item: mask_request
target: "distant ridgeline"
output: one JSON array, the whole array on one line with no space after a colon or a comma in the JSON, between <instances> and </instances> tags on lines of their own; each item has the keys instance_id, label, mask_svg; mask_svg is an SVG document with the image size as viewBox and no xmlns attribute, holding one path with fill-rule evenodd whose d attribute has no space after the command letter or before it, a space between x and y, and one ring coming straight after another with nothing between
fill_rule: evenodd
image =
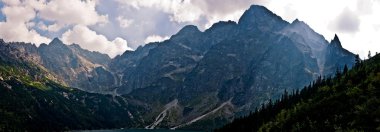
<instances>
[{"instance_id":1,"label":"distant ridgeline","mask_svg":"<svg viewBox=\"0 0 380 132\"><path fill-rule=\"evenodd\" d=\"M263 6L253 5L242 15L238 22L229 21L215 23L208 29L202 32L195 26L190 25L183 28L169 39L159 43L150 43L140 47L133 51L127 51L121 55L111 58L104 54L88 51L75 44L69 45L63 43L57 38L48 44L42 44L38 47L34 45L18 42L8 42L0 41L0 89L0 130L17 129L34 130L43 129L47 131L62 130L132 127L145 128L179 128L209 130L220 127L236 118L249 113L262 104L266 104L272 100L280 99L284 91L296 91L307 85L315 79L320 83L326 83L325 79L317 78L335 74L337 69L343 69L346 64L348 70L355 64L355 55L343 48L337 35L329 42L323 36L317 33L305 23L297 19L290 23L284 20ZM297 100L299 92L289 97L285 95L284 100ZM308 93L316 86L313 85L302 91ZM268 105L262 110L271 109L272 105ZM39 128L37 124L44 124L45 128ZM272 124L264 124L269 128ZM291 107L285 104L281 107ZM341 119L339 114L336 119Z\"/></svg>"},{"instance_id":2,"label":"distant ridgeline","mask_svg":"<svg viewBox=\"0 0 380 132\"><path fill-rule=\"evenodd\" d=\"M329 77L325 78L319 78L311 84L300 91L296 90L290 93L285 92L280 100L272 101L264 105L247 116L235 119L233 122L215 130L216 132L245 131L250 131L254 132L259 131L380 131L380 55L377 55L363 62L358 61L353 69L348 71L347 68L336 73L334 78Z\"/></svg>"}]
</instances>

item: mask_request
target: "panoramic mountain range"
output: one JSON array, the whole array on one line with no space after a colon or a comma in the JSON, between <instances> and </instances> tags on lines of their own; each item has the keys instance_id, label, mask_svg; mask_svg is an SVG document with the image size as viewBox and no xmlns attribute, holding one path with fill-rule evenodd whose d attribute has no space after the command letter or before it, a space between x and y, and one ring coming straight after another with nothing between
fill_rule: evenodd
<instances>
[{"instance_id":1,"label":"panoramic mountain range","mask_svg":"<svg viewBox=\"0 0 380 132\"><path fill-rule=\"evenodd\" d=\"M57 38L48 44L42 44L38 47L34 45L20 42L8 42L0 41L0 60L2 68L0 76L2 95L0 111L6 118L0 119L0 130L4 130L32 122L37 123L55 122L45 130L117 128L126 127L161 128L169 128L210 129L219 127L237 117L245 115L271 100L279 99L285 91L299 90L319 77L333 76L337 71L341 71L345 65L350 69L358 58L352 53L343 48L336 34L332 41L327 41L323 36L317 33L304 22L297 19L290 24L263 6L252 5L241 17L237 23L232 21L214 23L208 30L201 31L195 26L190 25L183 28L169 39L162 42L150 43L140 47L133 51L127 51L121 55L111 58L104 54L88 51L75 44L69 45L65 44ZM28 109L19 111L13 110L24 108L29 105ZM33 130L39 129L31 125L28 129ZM18 105L9 105L18 102L24 102Z\"/></svg>"}]
</instances>

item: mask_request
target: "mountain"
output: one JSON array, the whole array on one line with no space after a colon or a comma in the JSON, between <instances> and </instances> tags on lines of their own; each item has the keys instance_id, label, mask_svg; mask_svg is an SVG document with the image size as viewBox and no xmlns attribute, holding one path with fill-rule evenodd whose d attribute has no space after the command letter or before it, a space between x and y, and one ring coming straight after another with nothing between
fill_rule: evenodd
<instances>
[{"instance_id":1,"label":"mountain","mask_svg":"<svg viewBox=\"0 0 380 132\"><path fill-rule=\"evenodd\" d=\"M246 117L240 118L225 126L215 131L219 132L228 131L380 131L379 121L380 115L379 109L380 103L379 97L380 89L380 56L377 55L363 62L358 61L353 69L349 71L345 67L342 72L338 72L334 78L329 78L319 79L299 92L294 90L292 95L285 93L281 100L277 100L275 103L271 102L265 105L259 110L257 110Z\"/></svg>"},{"instance_id":2,"label":"mountain","mask_svg":"<svg viewBox=\"0 0 380 132\"><path fill-rule=\"evenodd\" d=\"M64 84L67 86L73 87L92 92L106 91L111 88L116 83L116 78L108 69L108 64L112 60L107 55L96 52L92 52L83 49L79 47L80 46L75 44L71 45L66 45L59 39L55 38L53 41L48 44L42 44L38 47L34 46L36 45L21 43L10 43L8 46L12 48L13 52L22 59L40 66L47 70L51 73Z\"/></svg>"},{"instance_id":3,"label":"mountain","mask_svg":"<svg viewBox=\"0 0 380 132\"><path fill-rule=\"evenodd\" d=\"M58 79L53 76L50 72L39 65L28 62L28 59L23 58L25 54L33 54L37 53L35 46L30 44L24 44L20 47L21 43L6 43L0 40L0 106L0 131L58 131L82 129L105 129L131 127L137 127L144 122L141 117L146 108L144 103L127 98L129 97L106 95L86 92L78 89L67 87L57 83ZM28 52L18 51L24 49L36 52Z\"/></svg>"},{"instance_id":4,"label":"mountain","mask_svg":"<svg viewBox=\"0 0 380 132\"><path fill-rule=\"evenodd\" d=\"M185 128L208 129L218 127L238 117L245 115L269 100L280 98L285 90L289 91L299 89L321 76L333 75L338 69L342 69L346 64L350 69L355 61L355 55L343 48L337 36L329 43L322 35L317 33L304 22L296 20L291 23L284 20L263 6L252 5L242 16L237 23L232 21L214 23L208 30L200 31L196 26L190 25L186 26L168 40L147 44L138 48L134 51L128 51L114 58L110 58L106 55L85 50L74 44L70 45L64 44L58 38L47 44L42 44L38 47L32 44L18 43L6 43L2 41L2 45L0 56L4 62L11 61L16 61L22 64L30 64L44 71L49 79L65 86L77 88L89 92L114 95L111 97L121 97L128 101L139 102L131 105L130 109L139 109L141 113L131 113L142 116L133 122L140 122L147 128ZM100 98L101 94L96 94Z\"/></svg>"},{"instance_id":5,"label":"mountain","mask_svg":"<svg viewBox=\"0 0 380 132\"><path fill-rule=\"evenodd\" d=\"M329 42L321 35L317 33L304 22L297 20L289 23L262 6L253 5L243 14L238 23L230 21L217 23L203 32L198 30L197 26L187 26L174 35L170 39L160 43L153 43L139 48L133 53L127 53L112 60L110 67L115 65L124 66L124 70L114 72L121 76L122 86L115 88L119 94L127 94L145 102L152 104L153 108L151 120L159 125L155 127L164 127L171 126L175 128L188 126L194 122L202 121L209 127L216 127L222 122L227 122L238 116L244 115L271 99L278 99L285 90L292 90L299 89L308 84L319 76L328 76L334 74L337 69L342 69L345 64L350 67L354 64L355 56L340 46L340 42L336 40ZM155 122L157 116L167 112L167 117L160 122ZM175 106L169 109L174 112L168 112L166 105L170 104L174 101L178 101ZM203 128L193 124L193 128ZM128 62L124 60L131 58Z\"/></svg>"}]
</instances>

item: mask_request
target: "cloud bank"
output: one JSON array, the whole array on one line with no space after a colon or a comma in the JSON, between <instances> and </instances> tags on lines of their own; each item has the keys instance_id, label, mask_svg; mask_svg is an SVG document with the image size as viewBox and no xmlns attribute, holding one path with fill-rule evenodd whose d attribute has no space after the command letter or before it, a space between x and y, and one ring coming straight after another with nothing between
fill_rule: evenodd
<instances>
[{"instance_id":1,"label":"cloud bank","mask_svg":"<svg viewBox=\"0 0 380 132\"><path fill-rule=\"evenodd\" d=\"M301 0L284 0L280 1L272 1L265 5L275 13L282 17L289 22L291 22L297 18L305 22L316 31L326 37L327 40L331 40L334 36L334 34L338 34L343 47L356 54L358 54L363 58L367 56L369 50L374 53L376 52L380 52L380 38L376 36L380 33L380 19L377 18L380 16L380 0L333 0L335 1L327 0L307 0L309 1Z\"/></svg>"},{"instance_id":2,"label":"cloud bank","mask_svg":"<svg viewBox=\"0 0 380 132\"><path fill-rule=\"evenodd\" d=\"M329 25L330 28L336 31L340 32L355 33L359 31L360 21L359 16L354 12L347 8L345 8L342 13L337 16L335 20L331 21L331 22Z\"/></svg>"},{"instance_id":3,"label":"cloud bank","mask_svg":"<svg viewBox=\"0 0 380 132\"><path fill-rule=\"evenodd\" d=\"M358 53L362 56L366 56L369 49L373 52L380 52L380 38L375 35L380 34L380 0L303 0L187 0L78 0L1 0L0 5L1 9L0 18L0 37L7 41L18 41L31 42L37 44L50 42L52 38L58 37L70 43L77 43L84 48L114 56L132 48L136 48L149 42L161 41L176 33L183 27L190 24L198 26L199 30L204 30L211 26L214 22L231 20L237 21L242 14L250 5L255 4L263 5L286 20L290 22L297 18L304 21L319 33L325 36L327 40L331 40L335 33L339 35L343 46L353 52Z\"/></svg>"},{"instance_id":4,"label":"cloud bank","mask_svg":"<svg viewBox=\"0 0 380 132\"><path fill-rule=\"evenodd\" d=\"M30 28L36 24L30 20L34 19L36 16L36 12L33 7L32 5L23 4L22 5L20 1L16 0L7 0L3 1L5 5L1 10L2 14L6 17L5 21L0 22L0 37L6 41L17 41L30 42L38 44L43 43L47 43L51 40L49 38L42 36L35 30Z\"/></svg>"},{"instance_id":5,"label":"cloud bank","mask_svg":"<svg viewBox=\"0 0 380 132\"><path fill-rule=\"evenodd\" d=\"M3 16L5 16L5 20L0 22L0 37L7 41L19 41L35 43L37 45L50 42L52 38L42 35L43 31L46 34L52 33L53 34L60 31L59 36L53 36L57 38L62 35L62 39L67 43L77 43L83 48L93 51L98 51L107 54L112 57L122 53L126 50L132 50L128 46L126 40L118 37L111 41L110 41L104 36L93 31L88 27L93 26L99 26L108 23L108 14L99 14L96 10L97 0L40 0L2 0L4 6L1 10ZM60 30L67 29L65 32Z\"/></svg>"},{"instance_id":6,"label":"cloud bank","mask_svg":"<svg viewBox=\"0 0 380 132\"><path fill-rule=\"evenodd\" d=\"M147 43L145 44L152 42L161 42L170 38L167 36L163 37L158 35L150 35L152 36L148 36L145 40L144 43Z\"/></svg>"},{"instance_id":7,"label":"cloud bank","mask_svg":"<svg viewBox=\"0 0 380 132\"><path fill-rule=\"evenodd\" d=\"M98 34L94 31L90 30L88 27L81 25L77 25L71 30L69 30L62 35L62 41L67 44L74 44L72 43L79 44L83 48L92 51L100 51L98 52L103 53L107 54L111 57L115 57L115 56L123 53L124 51L129 50L133 50L127 46L127 41L121 38L116 38L112 41L109 41L105 36Z\"/></svg>"}]
</instances>

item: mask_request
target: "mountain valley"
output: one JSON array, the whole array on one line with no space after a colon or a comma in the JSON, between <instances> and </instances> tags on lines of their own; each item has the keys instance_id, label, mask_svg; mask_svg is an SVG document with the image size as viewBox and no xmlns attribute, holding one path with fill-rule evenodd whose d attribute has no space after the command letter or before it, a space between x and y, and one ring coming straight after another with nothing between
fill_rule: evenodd
<instances>
[{"instance_id":1,"label":"mountain valley","mask_svg":"<svg viewBox=\"0 0 380 132\"><path fill-rule=\"evenodd\" d=\"M101 53L83 49L77 44L64 44L60 39L56 38L48 44L35 45L21 42L8 42L0 41L0 86L1 90L0 117L0 130L16 130L22 126L25 130L36 131L52 131L86 129L136 128L145 128L150 129L161 128L207 130L221 127L239 117L247 115L262 105L281 98L284 92L300 90L320 77L334 76L337 71L342 71L345 66L351 69L359 58L354 54L343 48L337 34L332 41L327 41L324 37L316 32L304 22L297 19L290 23L284 20L263 6L253 5L241 16L238 22L228 21L222 21L214 24L208 29L201 31L196 26L190 25L183 27L179 32L163 42L153 42L139 47L134 51L127 51L113 58ZM34 125L43 124L50 126L42 129ZM267 127L274 125L269 123Z\"/></svg>"}]
</instances>

